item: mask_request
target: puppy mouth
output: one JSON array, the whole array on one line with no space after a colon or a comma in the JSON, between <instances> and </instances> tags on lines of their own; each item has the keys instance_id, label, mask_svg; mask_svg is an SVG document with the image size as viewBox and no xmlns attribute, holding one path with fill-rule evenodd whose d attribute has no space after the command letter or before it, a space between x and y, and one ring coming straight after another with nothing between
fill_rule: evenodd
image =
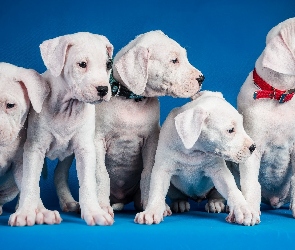
<instances>
[{"instance_id":1,"label":"puppy mouth","mask_svg":"<svg viewBox=\"0 0 295 250\"><path fill-rule=\"evenodd\" d=\"M220 157L227 161L231 161L237 163L241 163L245 161L248 157L249 156L245 156L247 155L240 153L242 152L239 152L235 155L234 156L230 154L220 152L219 150L215 150L213 154L214 155L218 157Z\"/></svg>"},{"instance_id":2,"label":"puppy mouth","mask_svg":"<svg viewBox=\"0 0 295 250\"><path fill-rule=\"evenodd\" d=\"M104 102L102 101L106 101L107 100L100 99L100 100L89 102L91 104L98 104Z\"/></svg>"}]
</instances>

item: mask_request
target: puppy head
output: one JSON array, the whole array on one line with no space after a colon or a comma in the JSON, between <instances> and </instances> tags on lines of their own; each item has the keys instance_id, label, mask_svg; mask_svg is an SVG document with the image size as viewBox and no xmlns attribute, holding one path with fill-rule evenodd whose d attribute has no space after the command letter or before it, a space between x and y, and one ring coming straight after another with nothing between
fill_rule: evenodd
<instances>
[{"instance_id":1,"label":"puppy head","mask_svg":"<svg viewBox=\"0 0 295 250\"><path fill-rule=\"evenodd\" d=\"M2 90L0 94L0 145L6 145L13 142L17 137L26 120L30 105L30 101L33 109L37 112L41 112L42 105L49 92L49 88L44 80L36 71L22 68L6 63L0 63L0 87Z\"/></svg>"},{"instance_id":2,"label":"puppy head","mask_svg":"<svg viewBox=\"0 0 295 250\"><path fill-rule=\"evenodd\" d=\"M111 92L109 83L109 79L111 67L111 60L113 52L113 47L106 37L85 32L81 32L70 35L66 35L45 41L40 45L41 55L45 65L54 77L62 76L65 80L74 97L80 101L90 103L95 103L103 100L108 101L111 96Z\"/></svg>"},{"instance_id":3,"label":"puppy head","mask_svg":"<svg viewBox=\"0 0 295 250\"><path fill-rule=\"evenodd\" d=\"M170 95L176 97L189 97L198 92L202 83L203 79L202 73L191 65L187 58L186 50L173 40L160 31L151 31L137 37L126 46L115 56L113 69L115 78L122 81L132 92L139 95L143 95L148 97Z\"/></svg>"},{"instance_id":4,"label":"puppy head","mask_svg":"<svg viewBox=\"0 0 295 250\"><path fill-rule=\"evenodd\" d=\"M215 155L234 162L241 162L251 155L255 148L254 143L246 133L243 127L242 116L228 103L224 99L217 96L204 96L201 102L197 100L194 102L200 103L193 108L188 109L182 113L178 114L175 118L175 124L177 132L180 137L183 144L186 149L190 149L196 146L198 150L200 150L206 153Z\"/></svg>"},{"instance_id":5,"label":"puppy head","mask_svg":"<svg viewBox=\"0 0 295 250\"><path fill-rule=\"evenodd\" d=\"M288 75L295 76L295 18L291 18L279 24L272 29L270 31L267 36L266 43L266 47L263 53L262 58L262 66L270 69L279 73Z\"/></svg>"}]
</instances>

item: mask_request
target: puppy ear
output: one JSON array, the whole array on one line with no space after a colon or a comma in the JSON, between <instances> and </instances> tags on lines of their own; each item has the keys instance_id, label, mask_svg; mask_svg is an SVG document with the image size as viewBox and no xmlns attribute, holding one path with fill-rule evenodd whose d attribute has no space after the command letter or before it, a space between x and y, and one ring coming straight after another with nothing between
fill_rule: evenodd
<instances>
[{"instance_id":1,"label":"puppy ear","mask_svg":"<svg viewBox=\"0 0 295 250\"><path fill-rule=\"evenodd\" d=\"M264 51L262 62L262 66L273 70L280 73L290 75L295 75L295 24L291 23L288 27L283 28L278 34L278 35L274 37L269 40L266 47Z\"/></svg>"},{"instance_id":2,"label":"puppy ear","mask_svg":"<svg viewBox=\"0 0 295 250\"><path fill-rule=\"evenodd\" d=\"M106 37L101 35L96 35L105 42L106 46L107 53L109 58L112 58L113 54L114 47L113 46L110 42Z\"/></svg>"},{"instance_id":3,"label":"puppy ear","mask_svg":"<svg viewBox=\"0 0 295 250\"><path fill-rule=\"evenodd\" d=\"M138 95L142 94L144 91L146 86L148 75L148 71L149 53L148 49L141 46L135 46L129 50L124 54L115 62L114 66L122 80L131 91Z\"/></svg>"},{"instance_id":4,"label":"puppy ear","mask_svg":"<svg viewBox=\"0 0 295 250\"><path fill-rule=\"evenodd\" d=\"M186 149L189 149L193 147L195 143L198 139L200 135L204 121L208 115L204 110L199 107L195 108L189 109L179 114L175 117L175 124L177 132L181 139Z\"/></svg>"},{"instance_id":5,"label":"puppy ear","mask_svg":"<svg viewBox=\"0 0 295 250\"><path fill-rule=\"evenodd\" d=\"M31 69L19 68L17 75L15 78L16 81L21 82L24 84L27 90L28 95L33 108L37 113L41 113L43 103L50 91L49 87L46 82L41 75L34 70Z\"/></svg>"},{"instance_id":6,"label":"puppy ear","mask_svg":"<svg viewBox=\"0 0 295 250\"><path fill-rule=\"evenodd\" d=\"M51 72L52 75L56 77L60 75L63 69L65 63L66 53L69 45L71 45L69 41L66 36L63 36L44 41L40 46L41 55L45 65Z\"/></svg>"}]
</instances>

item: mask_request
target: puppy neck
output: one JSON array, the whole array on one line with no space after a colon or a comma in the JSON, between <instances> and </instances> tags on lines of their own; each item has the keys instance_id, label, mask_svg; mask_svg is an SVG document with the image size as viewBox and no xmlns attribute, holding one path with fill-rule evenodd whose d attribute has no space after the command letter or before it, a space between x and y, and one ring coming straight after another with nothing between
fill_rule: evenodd
<instances>
[{"instance_id":1,"label":"puppy neck","mask_svg":"<svg viewBox=\"0 0 295 250\"><path fill-rule=\"evenodd\" d=\"M119 96L124 97L127 99L131 99L135 101L135 102L139 102L146 98L146 97L139 95L134 94L133 92L128 89L120 77L120 81L117 80L113 75L113 73L111 73L110 80L111 89L112 93L112 96L115 97Z\"/></svg>"}]
</instances>

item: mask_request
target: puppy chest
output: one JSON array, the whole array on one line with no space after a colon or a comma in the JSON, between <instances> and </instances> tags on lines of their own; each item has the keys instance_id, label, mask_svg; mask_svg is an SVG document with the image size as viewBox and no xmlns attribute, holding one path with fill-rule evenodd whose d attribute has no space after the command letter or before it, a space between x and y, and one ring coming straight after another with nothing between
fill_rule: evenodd
<instances>
[{"instance_id":1,"label":"puppy chest","mask_svg":"<svg viewBox=\"0 0 295 250\"><path fill-rule=\"evenodd\" d=\"M132 170L136 171L142 168L142 149L144 141L142 137L134 136L130 135L118 135L113 137L106 141L106 165L108 169L118 169L118 171L123 168L127 168L128 170Z\"/></svg>"},{"instance_id":2,"label":"puppy chest","mask_svg":"<svg viewBox=\"0 0 295 250\"><path fill-rule=\"evenodd\" d=\"M271 190L279 190L288 184L292 175L292 170L290 161L291 159L291 155L289 149L284 147L269 147L262 156L260 164L259 178L260 184L261 182L262 189L265 188Z\"/></svg>"},{"instance_id":3,"label":"puppy chest","mask_svg":"<svg viewBox=\"0 0 295 250\"><path fill-rule=\"evenodd\" d=\"M52 160L57 159L62 160L73 153L73 145L70 139L64 138L65 139L59 138L55 138L50 145L49 149L46 154L47 157Z\"/></svg>"}]
</instances>

